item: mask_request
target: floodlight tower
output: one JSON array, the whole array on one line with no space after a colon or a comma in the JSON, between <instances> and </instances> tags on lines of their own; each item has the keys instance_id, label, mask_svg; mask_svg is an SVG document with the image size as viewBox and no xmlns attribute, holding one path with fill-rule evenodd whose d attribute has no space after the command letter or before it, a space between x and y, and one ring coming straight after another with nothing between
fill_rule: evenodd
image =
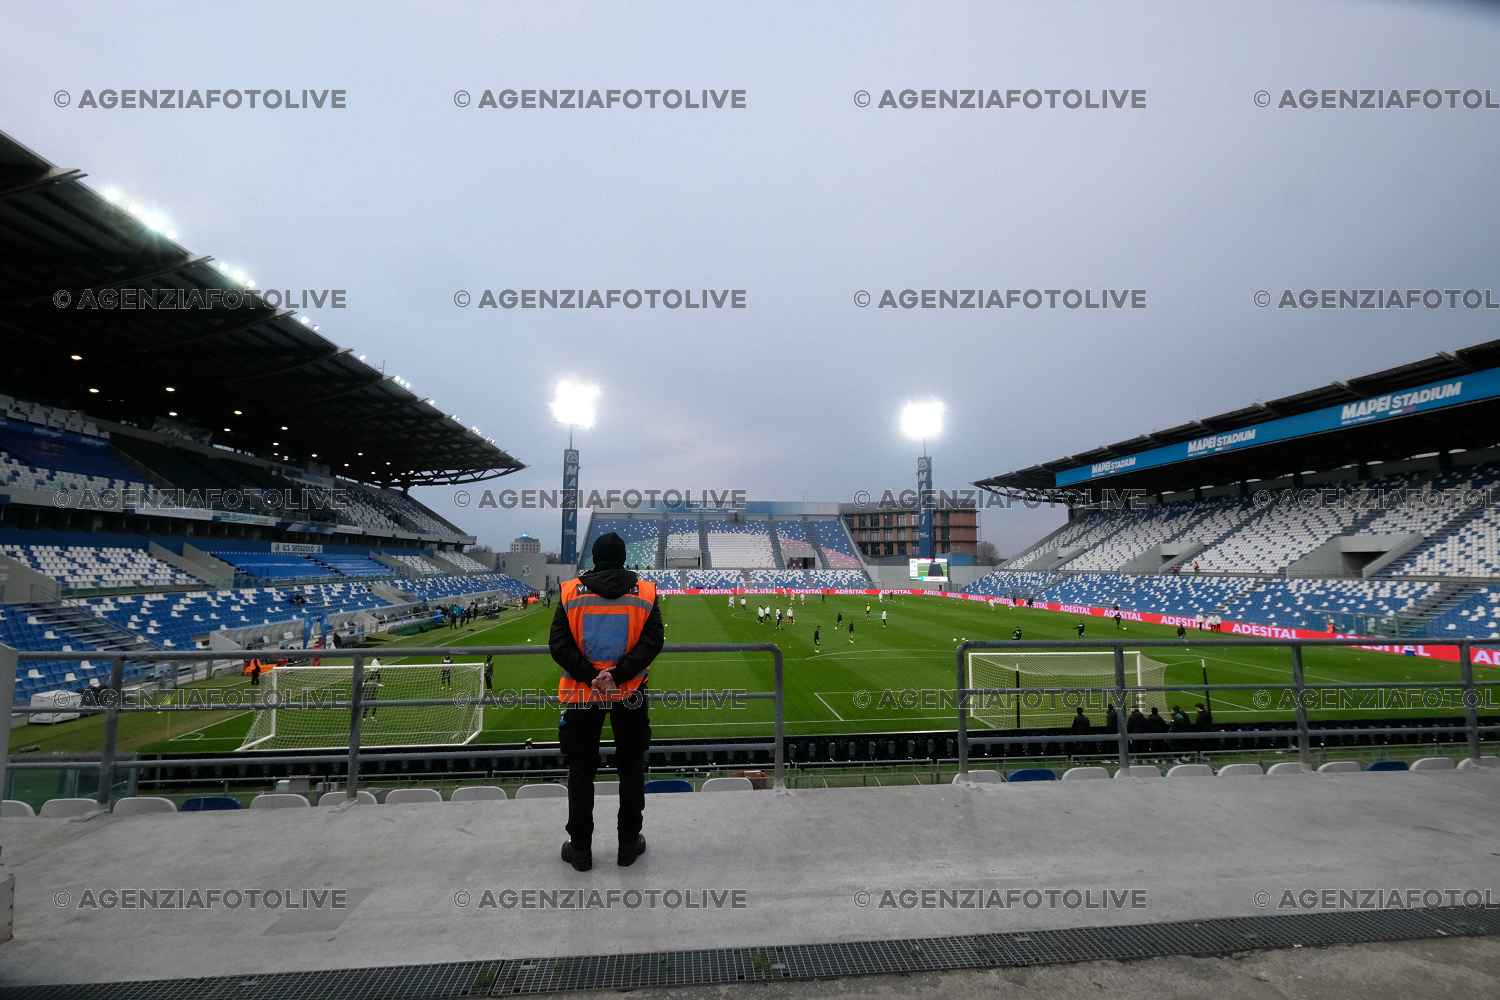
<instances>
[{"instance_id":1,"label":"floodlight tower","mask_svg":"<svg viewBox=\"0 0 1500 1000\"><path fill-rule=\"evenodd\" d=\"M560 559L565 564L576 563L578 556L577 547L579 468L579 452L574 448L573 433L575 429L590 429L595 422L600 391L598 386L564 378L557 383L550 406L553 418L569 428L569 440L563 456L563 491Z\"/></svg>"},{"instance_id":2,"label":"floodlight tower","mask_svg":"<svg viewBox=\"0 0 1500 1000\"><path fill-rule=\"evenodd\" d=\"M932 463L927 453L927 441L939 436L942 430L945 405L941 400L933 400L907 402L902 409L900 421L903 435L922 444L922 452L917 465L917 483L919 512L918 535L918 555L922 558L933 557L933 512L936 500L933 489Z\"/></svg>"}]
</instances>

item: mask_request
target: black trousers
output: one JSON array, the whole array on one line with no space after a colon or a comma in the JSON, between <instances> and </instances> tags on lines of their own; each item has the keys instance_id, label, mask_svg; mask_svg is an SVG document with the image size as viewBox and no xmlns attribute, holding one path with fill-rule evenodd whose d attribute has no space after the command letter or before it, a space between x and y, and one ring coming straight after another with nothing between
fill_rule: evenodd
<instances>
[{"instance_id":1,"label":"black trousers","mask_svg":"<svg viewBox=\"0 0 1500 1000\"><path fill-rule=\"evenodd\" d=\"M594 782L600 766L600 738L606 716L610 720L615 746L615 765L619 780L618 838L621 843L632 843L642 828L643 820L646 755L650 742L648 703L644 697L634 697L613 704L566 709L563 713L559 730L559 744L568 765L568 784L569 814L566 828L571 842L578 847L591 847L593 834Z\"/></svg>"}]
</instances>

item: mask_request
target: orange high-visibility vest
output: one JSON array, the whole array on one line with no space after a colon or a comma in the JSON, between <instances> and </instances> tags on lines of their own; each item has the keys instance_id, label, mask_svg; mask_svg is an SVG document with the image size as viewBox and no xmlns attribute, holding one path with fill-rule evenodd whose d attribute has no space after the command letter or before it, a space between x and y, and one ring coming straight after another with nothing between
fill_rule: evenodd
<instances>
[{"instance_id":1,"label":"orange high-visibility vest","mask_svg":"<svg viewBox=\"0 0 1500 1000\"><path fill-rule=\"evenodd\" d=\"M656 584L640 579L631 590L617 598L607 598L590 591L583 582L576 578L562 583L560 599L573 639L582 653L599 670L610 669L638 642L656 598ZM558 696L561 701L573 704L622 700L641 686L647 678L644 672L620 685L611 696L595 694L589 684L578 681L564 671L559 681Z\"/></svg>"}]
</instances>

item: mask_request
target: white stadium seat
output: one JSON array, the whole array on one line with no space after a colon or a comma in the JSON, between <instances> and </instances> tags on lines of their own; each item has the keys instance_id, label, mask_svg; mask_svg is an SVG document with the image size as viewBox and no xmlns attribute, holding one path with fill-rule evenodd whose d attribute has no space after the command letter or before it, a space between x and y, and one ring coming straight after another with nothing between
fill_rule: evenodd
<instances>
[{"instance_id":1,"label":"white stadium seat","mask_svg":"<svg viewBox=\"0 0 1500 1000\"><path fill-rule=\"evenodd\" d=\"M289 792L261 793L251 800L249 808L253 810L263 810L293 808L306 808L311 806L309 800L301 794Z\"/></svg>"},{"instance_id":2,"label":"white stadium seat","mask_svg":"<svg viewBox=\"0 0 1500 1000\"><path fill-rule=\"evenodd\" d=\"M488 785L478 785L474 786L463 786L454 790L450 797L450 802L499 801L507 801L507 795L502 787Z\"/></svg>"},{"instance_id":3,"label":"white stadium seat","mask_svg":"<svg viewBox=\"0 0 1500 1000\"><path fill-rule=\"evenodd\" d=\"M1500 767L1500 757L1487 755L1476 759L1471 757L1460 760L1457 765L1457 769L1469 769L1492 768Z\"/></svg>"},{"instance_id":4,"label":"white stadium seat","mask_svg":"<svg viewBox=\"0 0 1500 1000\"><path fill-rule=\"evenodd\" d=\"M565 785L557 783L534 783L520 786L515 796L517 800L548 798L566 798L568 793Z\"/></svg>"},{"instance_id":5,"label":"white stadium seat","mask_svg":"<svg viewBox=\"0 0 1500 1000\"><path fill-rule=\"evenodd\" d=\"M177 813L177 808L174 802L169 798L150 796L133 796L119 799L113 805L112 814L116 816L127 816L148 814Z\"/></svg>"},{"instance_id":6,"label":"white stadium seat","mask_svg":"<svg viewBox=\"0 0 1500 1000\"><path fill-rule=\"evenodd\" d=\"M1356 761L1329 761L1317 767L1317 773L1323 774L1336 773L1357 773L1362 771L1361 765Z\"/></svg>"}]
</instances>

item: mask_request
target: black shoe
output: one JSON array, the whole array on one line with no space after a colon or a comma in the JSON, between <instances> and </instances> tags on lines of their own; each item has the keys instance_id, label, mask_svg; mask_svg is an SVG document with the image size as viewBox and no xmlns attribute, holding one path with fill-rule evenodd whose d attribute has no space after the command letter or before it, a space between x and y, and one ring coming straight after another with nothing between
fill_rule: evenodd
<instances>
[{"instance_id":1,"label":"black shoe","mask_svg":"<svg viewBox=\"0 0 1500 1000\"><path fill-rule=\"evenodd\" d=\"M646 851L646 842L644 836L638 834L633 843L620 845L617 857L617 864L622 867L630 866L640 856Z\"/></svg>"},{"instance_id":2,"label":"black shoe","mask_svg":"<svg viewBox=\"0 0 1500 1000\"><path fill-rule=\"evenodd\" d=\"M561 851L561 857L563 861L570 864L576 871L583 872L591 871L592 861L591 851L586 849L576 849L570 840L563 843Z\"/></svg>"}]
</instances>

